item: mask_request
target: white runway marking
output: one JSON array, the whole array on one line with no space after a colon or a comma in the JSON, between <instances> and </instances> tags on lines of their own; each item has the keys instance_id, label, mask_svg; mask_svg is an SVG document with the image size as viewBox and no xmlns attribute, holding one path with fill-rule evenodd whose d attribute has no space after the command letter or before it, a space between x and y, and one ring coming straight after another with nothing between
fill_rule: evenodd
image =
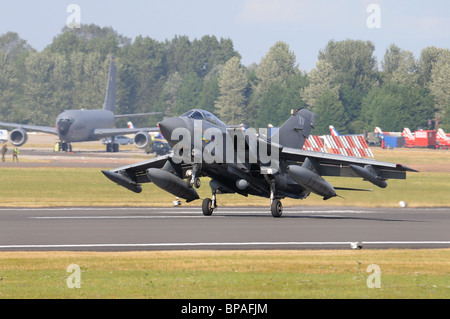
<instances>
[{"instance_id":1,"label":"white runway marking","mask_svg":"<svg viewBox=\"0 0 450 319\"><path fill-rule=\"evenodd\" d=\"M204 216L171 216L167 215L169 216L55 216L33 217L28 217L31 219L163 219L186 218L207 218ZM223 218L226 216L215 216L215 218Z\"/></svg>"},{"instance_id":2,"label":"white runway marking","mask_svg":"<svg viewBox=\"0 0 450 319\"><path fill-rule=\"evenodd\" d=\"M205 246L214 247L233 246L237 247L242 246L322 246L346 246L350 247L357 242L347 242L250 242L232 243L228 242L218 243L164 243L130 244L69 244L33 245L0 245L0 249L47 249L70 248L119 248L160 247L186 247ZM450 241L371 241L365 242L361 242L363 247L366 245L419 245L450 245Z\"/></svg>"},{"instance_id":3,"label":"white runway marking","mask_svg":"<svg viewBox=\"0 0 450 319\"><path fill-rule=\"evenodd\" d=\"M164 212L168 211L179 214L201 212L201 207L177 207L179 208L171 207L66 207L54 208L48 207L50 208L0 208L0 211L42 211L46 212L63 211L135 211ZM296 208L286 207L282 213L315 213L319 212L336 213L380 213L375 210L371 210L334 209L326 210L328 209L319 208L315 210L310 209L306 210L301 208ZM270 209L263 207L256 209L252 207L222 207L217 210L217 213L249 214L270 213Z\"/></svg>"},{"instance_id":4,"label":"white runway marking","mask_svg":"<svg viewBox=\"0 0 450 319\"><path fill-rule=\"evenodd\" d=\"M70 211L159 211L163 212L168 211L178 213L201 212L201 207L190 206L188 207L179 206L177 207L35 207L25 208L27 207L16 208L0 207L0 211ZM315 213L319 212L340 213L380 213L379 208L368 209L334 208L330 207L326 208L322 207L285 207L282 213ZM251 213L260 213L271 212L268 207L231 207L222 206L217 211L218 213L227 212L246 214ZM410 211L449 211L449 208L431 207L425 207L421 208L406 208ZM405 208L390 207L386 207L386 209L394 209L399 212L406 210Z\"/></svg>"}]
</instances>

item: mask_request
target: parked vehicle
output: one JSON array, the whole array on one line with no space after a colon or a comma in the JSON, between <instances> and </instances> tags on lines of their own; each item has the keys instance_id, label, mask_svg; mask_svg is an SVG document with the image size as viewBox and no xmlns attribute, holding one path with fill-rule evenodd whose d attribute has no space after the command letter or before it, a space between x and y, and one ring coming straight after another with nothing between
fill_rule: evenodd
<instances>
[{"instance_id":1,"label":"parked vehicle","mask_svg":"<svg viewBox=\"0 0 450 319\"><path fill-rule=\"evenodd\" d=\"M120 136L115 136L115 143L117 143L121 145L133 144L133 139L127 137L122 135L118 135ZM102 141L103 144L107 144L112 142L112 140L111 138L107 138Z\"/></svg>"},{"instance_id":2,"label":"parked vehicle","mask_svg":"<svg viewBox=\"0 0 450 319\"><path fill-rule=\"evenodd\" d=\"M148 154L151 153L155 153L156 156L161 156L167 154L171 152L171 148L167 142L158 140L154 140L152 144L146 149L146 153Z\"/></svg>"},{"instance_id":3,"label":"parked vehicle","mask_svg":"<svg viewBox=\"0 0 450 319\"><path fill-rule=\"evenodd\" d=\"M0 130L0 142L5 143L8 141L8 131L6 130Z\"/></svg>"}]
</instances>

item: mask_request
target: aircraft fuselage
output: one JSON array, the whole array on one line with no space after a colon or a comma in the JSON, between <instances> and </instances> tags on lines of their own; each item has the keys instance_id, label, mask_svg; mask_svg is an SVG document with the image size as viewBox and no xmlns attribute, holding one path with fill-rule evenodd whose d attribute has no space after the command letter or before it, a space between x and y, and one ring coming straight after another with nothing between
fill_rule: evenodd
<instances>
[{"instance_id":1,"label":"aircraft fuselage","mask_svg":"<svg viewBox=\"0 0 450 319\"><path fill-rule=\"evenodd\" d=\"M249 148L250 140L256 140L257 136L250 133L247 137L245 133L239 134L240 130L234 132L210 113L202 110L193 110L179 117L168 118L159 123L161 132L174 151L174 160L182 160L186 162L194 161L204 176L212 177L213 188L219 189L223 193L239 193L245 196L249 194L269 198L271 193L270 184L261 172L261 156L255 157L261 151L259 146L255 142L253 150ZM308 196L310 192L291 179L287 173L286 166L290 163L284 162L272 177L274 185L279 195L283 197L304 198ZM180 144L184 147L183 152L179 152ZM221 142L215 144L219 137ZM240 152L239 159L236 154Z\"/></svg>"},{"instance_id":2,"label":"aircraft fuselage","mask_svg":"<svg viewBox=\"0 0 450 319\"><path fill-rule=\"evenodd\" d=\"M113 128L115 123L115 117L113 111L103 110L69 110L60 114L57 118L55 126L59 137L61 141L70 143L71 142L77 142L97 140L93 134L95 129L100 129Z\"/></svg>"}]
</instances>

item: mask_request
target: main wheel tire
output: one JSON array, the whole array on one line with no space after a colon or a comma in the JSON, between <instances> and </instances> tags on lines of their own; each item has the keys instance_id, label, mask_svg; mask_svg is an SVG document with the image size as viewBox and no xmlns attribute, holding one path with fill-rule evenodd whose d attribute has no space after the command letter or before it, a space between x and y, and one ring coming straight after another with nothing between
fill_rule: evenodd
<instances>
[{"instance_id":1,"label":"main wheel tire","mask_svg":"<svg viewBox=\"0 0 450 319\"><path fill-rule=\"evenodd\" d=\"M205 198L202 203L202 210L204 215L207 216L211 216L213 212L212 201L210 198Z\"/></svg>"},{"instance_id":2,"label":"main wheel tire","mask_svg":"<svg viewBox=\"0 0 450 319\"><path fill-rule=\"evenodd\" d=\"M273 217L277 218L282 216L282 210L283 210L281 201L279 199L275 199L272 201L271 208L271 212Z\"/></svg>"}]
</instances>

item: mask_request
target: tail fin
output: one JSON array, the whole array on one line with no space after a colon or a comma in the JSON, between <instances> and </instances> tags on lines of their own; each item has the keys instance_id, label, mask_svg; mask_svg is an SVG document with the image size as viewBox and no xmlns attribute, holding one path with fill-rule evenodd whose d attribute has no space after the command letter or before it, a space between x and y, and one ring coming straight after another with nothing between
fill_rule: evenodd
<instances>
[{"instance_id":1,"label":"tail fin","mask_svg":"<svg viewBox=\"0 0 450 319\"><path fill-rule=\"evenodd\" d=\"M443 140L450 140L450 139L443 130L442 128L439 128L437 132L437 135L438 139Z\"/></svg>"},{"instance_id":2,"label":"tail fin","mask_svg":"<svg viewBox=\"0 0 450 319\"><path fill-rule=\"evenodd\" d=\"M380 127L375 127L374 133L375 131L375 133L384 134Z\"/></svg>"},{"instance_id":3,"label":"tail fin","mask_svg":"<svg viewBox=\"0 0 450 319\"><path fill-rule=\"evenodd\" d=\"M301 149L311 132L311 129L314 128L315 114L310 111L306 109L301 109L297 111L294 111L291 117L276 131L272 137L271 141L287 147Z\"/></svg>"},{"instance_id":4,"label":"tail fin","mask_svg":"<svg viewBox=\"0 0 450 319\"><path fill-rule=\"evenodd\" d=\"M134 124L130 121L128 123L127 121L128 128L132 129L136 129L135 128Z\"/></svg>"},{"instance_id":5,"label":"tail fin","mask_svg":"<svg viewBox=\"0 0 450 319\"><path fill-rule=\"evenodd\" d=\"M336 136L334 137L340 136L340 135L334 127L335 126L330 125L329 128L332 136Z\"/></svg>"},{"instance_id":6,"label":"tail fin","mask_svg":"<svg viewBox=\"0 0 450 319\"><path fill-rule=\"evenodd\" d=\"M405 138L406 139L410 140L414 140L415 138L413 134L412 133L409 128L404 128L403 130L403 134L402 134Z\"/></svg>"},{"instance_id":7,"label":"tail fin","mask_svg":"<svg viewBox=\"0 0 450 319\"><path fill-rule=\"evenodd\" d=\"M113 56L112 55L109 71L107 86L105 98L103 108L103 110L108 110L113 112L115 111L116 103L116 74L115 57Z\"/></svg>"}]
</instances>

